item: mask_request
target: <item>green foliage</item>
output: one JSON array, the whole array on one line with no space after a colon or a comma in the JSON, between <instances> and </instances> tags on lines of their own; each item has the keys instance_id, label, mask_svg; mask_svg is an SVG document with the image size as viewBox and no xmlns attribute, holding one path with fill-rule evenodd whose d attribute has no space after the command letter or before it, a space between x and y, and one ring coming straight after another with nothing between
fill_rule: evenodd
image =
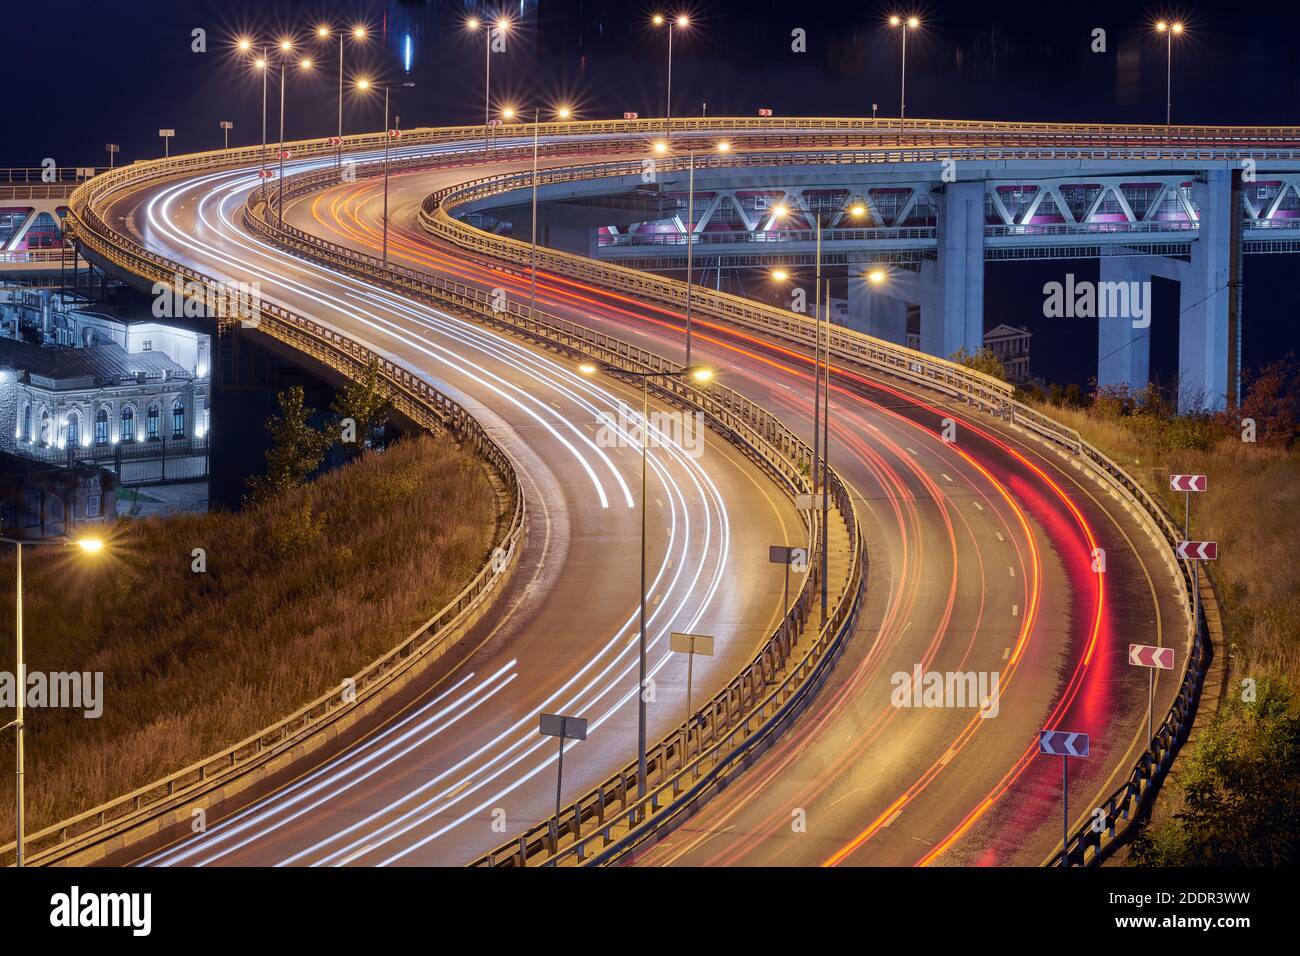
<instances>
[{"instance_id":1,"label":"green foliage","mask_svg":"<svg viewBox=\"0 0 1300 956\"><path fill-rule=\"evenodd\" d=\"M272 436L272 445L266 454L268 469L265 475L251 477L248 482L250 501L254 503L266 502L294 488L300 487L311 473L320 465L329 447L329 438L309 424L310 411L305 405L305 395L301 386L294 386L278 395L281 415L269 417L265 427Z\"/></svg>"},{"instance_id":2,"label":"green foliage","mask_svg":"<svg viewBox=\"0 0 1300 956\"><path fill-rule=\"evenodd\" d=\"M972 353L963 346L950 356L951 361L1002 380L1006 381L1006 373L1001 361L992 351L986 348L981 348Z\"/></svg>"},{"instance_id":3,"label":"green foliage","mask_svg":"<svg viewBox=\"0 0 1300 956\"><path fill-rule=\"evenodd\" d=\"M1260 681L1253 704L1235 697L1210 720L1185 762L1181 782L1185 797L1184 807L1171 820L1138 837L1133 846L1133 861L1144 866L1292 866L1300 862L1300 721L1293 692L1285 678Z\"/></svg>"},{"instance_id":4,"label":"green foliage","mask_svg":"<svg viewBox=\"0 0 1300 956\"><path fill-rule=\"evenodd\" d=\"M321 540L324 530L324 518L313 516L310 500L303 499L298 505L285 508L282 513L273 521L270 531L270 541L274 554L281 559L306 553Z\"/></svg>"},{"instance_id":5,"label":"green foliage","mask_svg":"<svg viewBox=\"0 0 1300 956\"><path fill-rule=\"evenodd\" d=\"M359 457L375 447L382 437L391 409L391 397L380 376L377 360L372 360L360 381L350 382L336 397L330 408L339 417L340 434L343 434L347 420L351 420L355 440L344 441L343 445L349 457Z\"/></svg>"}]
</instances>

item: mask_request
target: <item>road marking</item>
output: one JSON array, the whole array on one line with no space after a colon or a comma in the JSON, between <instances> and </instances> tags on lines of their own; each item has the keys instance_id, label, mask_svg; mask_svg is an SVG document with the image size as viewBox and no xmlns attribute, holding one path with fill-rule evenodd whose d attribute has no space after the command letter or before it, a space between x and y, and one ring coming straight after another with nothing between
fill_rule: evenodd
<instances>
[{"instance_id":1,"label":"road marking","mask_svg":"<svg viewBox=\"0 0 1300 956\"><path fill-rule=\"evenodd\" d=\"M1014 566L1008 566L1009 575L1013 578L1016 576Z\"/></svg>"},{"instance_id":2,"label":"road marking","mask_svg":"<svg viewBox=\"0 0 1300 956\"><path fill-rule=\"evenodd\" d=\"M941 473L941 477L950 483L952 483L953 479L945 473Z\"/></svg>"},{"instance_id":3,"label":"road marking","mask_svg":"<svg viewBox=\"0 0 1300 956\"><path fill-rule=\"evenodd\" d=\"M918 455L917 451L911 447L907 447L907 451L913 455L915 456Z\"/></svg>"},{"instance_id":4,"label":"road marking","mask_svg":"<svg viewBox=\"0 0 1300 956\"><path fill-rule=\"evenodd\" d=\"M897 810L886 819L882 825L882 828L888 828L901 814L902 808Z\"/></svg>"},{"instance_id":5,"label":"road marking","mask_svg":"<svg viewBox=\"0 0 1300 956\"><path fill-rule=\"evenodd\" d=\"M939 766L945 766L956 754L956 748L950 748L939 761Z\"/></svg>"},{"instance_id":6,"label":"road marking","mask_svg":"<svg viewBox=\"0 0 1300 956\"><path fill-rule=\"evenodd\" d=\"M1000 531L995 533L998 541L1003 543L1005 539Z\"/></svg>"},{"instance_id":7,"label":"road marking","mask_svg":"<svg viewBox=\"0 0 1300 956\"><path fill-rule=\"evenodd\" d=\"M973 501L973 503L978 510L983 511L983 507L978 500Z\"/></svg>"},{"instance_id":8,"label":"road marking","mask_svg":"<svg viewBox=\"0 0 1300 956\"><path fill-rule=\"evenodd\" d=\"M1002 656L1002 660L1005 661L1008 659L1012 648L1009 646L1005 648Z\"/></svg>"},{"instance_id":9,"label":"road marking","mask_svg":"<svg viewBox=\"0 0 1300 956\"><path fill-rule=\"evenodd\" d=\"M1012 616L1018 616L1019 608L1017 604L1012 604Z\"/></svg>"}]
</instances>

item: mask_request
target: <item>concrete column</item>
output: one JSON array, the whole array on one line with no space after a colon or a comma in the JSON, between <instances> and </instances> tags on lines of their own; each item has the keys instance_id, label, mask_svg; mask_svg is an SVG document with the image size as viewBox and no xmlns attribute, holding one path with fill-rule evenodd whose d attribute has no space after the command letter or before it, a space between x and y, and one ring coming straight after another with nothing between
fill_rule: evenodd
<instances>
[{"instance_id":1,"label":"concrete column","mask_svg":"<svg viewBox=\"0 0 1300 956\"><path fill-rule=\"evenodd\" d=\"M1135 390L1142 390L1149 383L1150 353L1150 325L1135 327L1133 316L1106 316L1098 318L1098 387L1128 384ZM1148 312L1145 319L1137 318L1138 324L1150 321L1150 281L1152 273L1158 266L1147 261L1155 257L1127 257L1105 256L1100 259L1099 283L1127 283L1130 291L1127 301L1131 302L1134 293L1141 296Z\"/></svg>"},{"instance_id":2,"label":"concrete column","mask_svg":"<svg viewBox=\"0 0 1300 956\"><path fill-rule=\"evenodd\" d=\"M1199 234L1193 243L1190 266L1180 287L1179 376L1179 407L1181 411L1224 408L1229 386L1230 359L1235 364L1235 356L1230 355L1230 316L1233 294L1229 284L1233 253L1233 217L1242 213L1233 207L1232 174L1227 167L1209 169L1204 174L1206 182L1192 185L1191 196L1200 213Z\"/></svg>"},{"instance_id":3,"label":"concrete column","mask_svg":"<svg viewBox=\"0 0 1300 956\"><path fill-rule=\"evenodd\" d=\"M985 185L983 181L945 183L939 206L937 263L922 263L921 278L929 293L921 303L920 345L922 351L941 357L948 357L962 347L974 352L983 346L984 241L984 205Z\"/></svg>"}]
</instances>

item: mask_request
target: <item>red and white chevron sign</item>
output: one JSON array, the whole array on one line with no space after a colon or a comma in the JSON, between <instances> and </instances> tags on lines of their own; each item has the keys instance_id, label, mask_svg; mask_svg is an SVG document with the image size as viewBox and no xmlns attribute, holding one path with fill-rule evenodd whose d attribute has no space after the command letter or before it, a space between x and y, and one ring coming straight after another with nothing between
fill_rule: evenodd
<instances>
[{"instance_id":1,"label":"red and white chevron sign","mask_svg":"<svg viewBox=\"0 0 1300 956\"><path fill-rule=\"evenodd\" d=\"M1176 553L1179 558L1190 560L1217 560L1217 542L1199 541L1182 541L1177 544Z\"/></svg>"},{"instance_id":2,"label":"red and white chevron sign","mask_svg":"<svg viewBox=\"0 0 1300 956\"><path fill-rule=\"evenodd\" d=\"M1062 731L1041 730L1040 735L1040 753L1051 755L1075 757L1089 757L1089 738L1087 734Z\"/></svg>"},{"instance_id":3,"label":"red and white chevron sign","mask_svg":"<svg viewBox=\"0 0 1300 956\"><path fill-rule=\"evenodd\" d=\"M1174 669L1174 649L1170 647L1163 647L1135 644L1129 644L1129 661L1131 665L1162 669Z\"/></svg>"},{"instance_id":4,"label":"red and white chevron sign","mask_svg":"<svg viewBox=\"0 0 1300 956\"><path fill-rule=\"evenodd\" d=\"M1207 485L1207 475L1184 475L1170 475L1170 490L1177 492L1205 492Z\"/></svg>"}]
</instances>

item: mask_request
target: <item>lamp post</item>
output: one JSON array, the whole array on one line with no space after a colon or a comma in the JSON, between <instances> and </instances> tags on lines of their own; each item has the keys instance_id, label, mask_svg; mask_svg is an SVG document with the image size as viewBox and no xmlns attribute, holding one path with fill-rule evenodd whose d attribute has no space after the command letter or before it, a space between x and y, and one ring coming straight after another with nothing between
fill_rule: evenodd
<instances>
[{"instance_id":1,"label":"lamp post","mask_svg":"<svg viewBox=\"0 0 1300 956\"><path fill-rule=\"evenodd\" d=\"M915 16L902 17L895 15L889 18L890 25L901 29L902 41L900 100L900 136L902 132L905 120L905 89L906 67L906 40L908 31L918 29L921 21Z\"/></svg>"},{"instance_id":2,"label":"lamp post","mask_svg":"<svg viewBox=\"0 0 1300 956\"><path fill-rule=\"evenodd\" d=\"M667 48L667 81L665 117L666 121L666 134L671 138L671 94L672 72L672 52L674 28L681 30L687 28L691 22L686 15L680 15L674 18L667 18L661 14L657 14L651 19L655 26L667 26L668 43Z\"/></svg>"},{"instance_id":3,"label":"lamp post","mask_svg":"<svg viewBox=\"0 0 1300 956\"><path fill-rule=\"evenodd\" d=\"M540 108L534 108L531 204L530 295L530 319L534 316L536 304L537 240L537 214L539 167L539 126ZM573 111L568 106L561 106L555 111L556 118L563 121L570 120ZM515 110L507 108L511 116Z\"/></svg>"},{"instance_id":4,"label":"lamp post","mask_svg":"<svg viewBox=\"0 0 1300 956\"><path fill-rule=\"evenodd\" d=\"M647 519L647 468L649 439L648 416L648 385L651 379L688 378L701 384L713 379L714 371L704 366L688 366L675 371L637 372L600 362L583 362L578 370L588 376L604 371L639 378L642 389L642 412L640 438L642 456L640 509L641 513L640 546L639 679L637 692L638 700L638 797L645 797L648 775L646 750L647 734L647 718L645 692L647 673L647 616L646 611Z\"/></svg>"},{"instance_id":5,"label":"lamp post","mask_svg":"<svg viewBox=\"0 0 1300 956\"><path fill-rule=\"evenodd\" d=\"M1172 106L1171 89L1172 65L1172 40L1174 35L1182 35L1184 25L1180 22L1169 23L1161 19L1155 25L1156 32L1165 36L1167 52L1167 68L1166 127L1171 126L1171 110Z\"/></svg>"},{"instance_id":6,"label":"lamp post","mask_svg":"<svg viewBox=\"0 0 1300 956\"><path fill-rule=\"evenodd\" d=\"M823 223L822 214L819 209L815 214L815 305L814 384L814 450L812 480L814 496L820 488L824 530L828 516L828 503L825 480L828 476L830 361L830 277L824 279L826 322L825 360L822 356L822 295L823 289L822 266L822 241ZM828 597L826 577L827 548L822 547L822 562L821 621L825 622L828 610ZM856 220L867 213L866 205L855 203L844 211ZM774 221L789 215L789 208L780 203L773 211L772 217ZM784 281L789 275L783 270L775 270L771 275L776 281Z\"/></svg>"},{"instance_id":7,"label":"lamp post","mask_svg":"<svg viewBox=\"0 0 1300 956\"><path fill-rule=\"evenodd\" d=\"M338 145L336 165L341 168L343 95L344 79L344 39L347 31L340 30L338 32L339 46L338 101L337 118L337 134L339 141ZM367 35L366 27L358 26L351 31L352 37L359 41L364 40ZM331 27L323 25L317 29L317 35L321 40L328 39L332 33Z\"/></svg>"},{"instance_id":8,"label":"lamp post","mask_svg":"<svg viewBox=\"0 0 1300 956\"><path fill-rule=\"evenodd\" d=\"M16 867L23 867L25 810L24 797L24 722L26 683L23 659L23 597L22 552L24 544L31 546L48 545L76 545L85 552L92 554L100 552L104 546L102 539L90 537L75 540L61 539L35 539L26 541L18 538L0 537L0 541L16 545L16 651L15 674L17 686L15 719L12 723L16 731L16 834L15 853Z\"/></svg>"},{"instance_id":9,"label":"lamp post","mask_svg":"<svg viewBox=\"0 0 1300 956\"><path fill-rule=\"evenodd\" d=\"M491 25L485 23L476 17L472 17L465 21L465 28L473 33L482 27L485 37L485 103L484 112L485 122L484 145L485 153L488 148L488 143L490 120L490 79L491 45L494 32L499 35L503 35L509 32L512 23L507 17L500 17Z\"/></svg>"},{"instance_id":10,"label":"lamp post","mask_svg":"<svg viewBox=\"0 0 1300 956\"><path fill-rule=\"evenodd\" d=\"M686 366L691 366L693 327L693 280L694 206L695 151L693 147L688 152L689 161L688 184L688 213L686 227L687 264L686 283L685 362ZM717 143L715 148L718 153L728 153L731 148L730 142L725 140ZM654 143L655 152L661 155L667 153L668 147L666 140Z\"/></svg>"},{"instance_id":11,"label":"lamp post","mask_svg":"<svg viewBox=\"0 0 1300 956\"><path fill-rule=\"evenodd\" d=\"M227 150L229 149L229 132L233 127L233 121L220 121L220 127L223 131L223 137L224 141L223 148Z\"/></svg>"},{"instance_id":12,"label":"lamp post","mask_svg":"<svg viewBox=\"0 0 1300 956\"><path fill-rule=\"evenodd\" d=\"M279 167L277 193L278 217L279 226L283 227L283 190L285 149L284 145L285 109L285 61L288 55L292 50L292 44L288 39L280 41L279 47L281 52L280 61L280 102L278 163ZM305 58L299 61L299 68L306 71L312 67L312 60Z\"/></svg>"},{"instance_id":13,"label":"lamp post","mask_svg":"<svg viewBox=\"0 0 1300 956\"><path fill-rule=\"evenodd\" d=\"M383 267L388 268L389 197L389 146L393 132L389 129L390 83L384 83L384 143L383 166L383 224L382 257ZM374 85L365 78L357 80L356 88L364 93ZM402 82L402 87L415 87L414 82Z\"/></svg>"},{"instance_id":14,"label":"lamp post","mask_svg":"<svg viewBox=\"0 0 1300 956\"><path fill-rule=\"evenodd\" d=\"M264 188L266 175L267 123L267 84L268 62L265 45L263 45L260 54L253 62L254 67L262 73L262 121L261 125L262 137L261 166L259 178ZM249 38L241 38L238 42L239 51L246 53L251 50L253 43Z\"/></svg>"}]
</instances>

